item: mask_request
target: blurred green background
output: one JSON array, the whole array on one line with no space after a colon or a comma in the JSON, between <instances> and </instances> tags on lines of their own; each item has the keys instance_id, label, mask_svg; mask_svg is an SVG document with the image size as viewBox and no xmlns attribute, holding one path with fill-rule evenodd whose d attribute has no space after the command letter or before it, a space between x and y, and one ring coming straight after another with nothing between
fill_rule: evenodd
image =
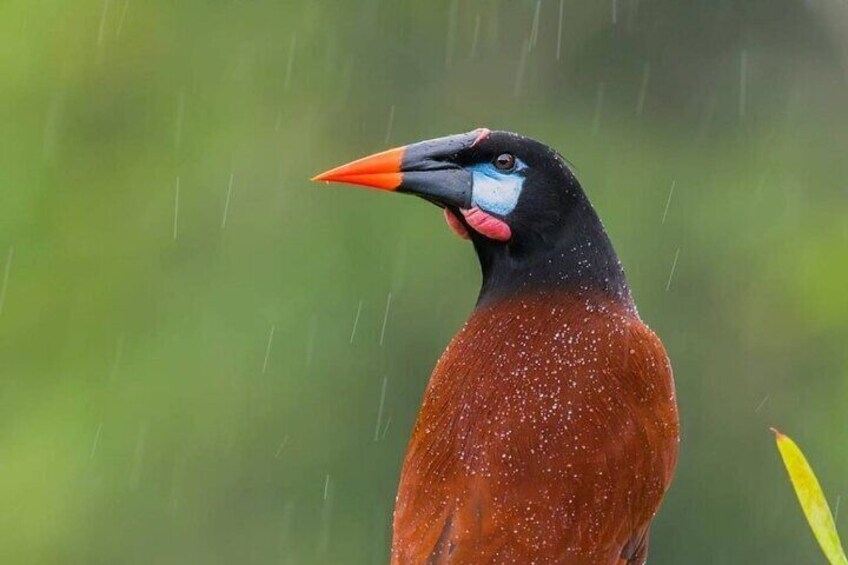
<instances>
[{"instance_id":1,"label":"blurred green background","mask_svg":"<svg viewBox=\"0 0 848 565\"><path fill-rule=\"evenodd\" d=\"M273 1L5 0L0 9L0 563L382 563L387 559L393 498L405 446L430 369L474 303L480 275L471 248L448 231L437 209L415 199L310 185L308 177L331 166L389 146L484 126L515 131L547 141L572 161L618 248L644 319L663 337L675 369L683 427L681 465L652 532L651 563L813 563L821 560L779 461L767 426L778 425L803 446L835 508L848 492L848 298L848 5L838 0L751 0ZM848 535L848 511L837 511L837 526Z\"/></svg>"}]
</instances>

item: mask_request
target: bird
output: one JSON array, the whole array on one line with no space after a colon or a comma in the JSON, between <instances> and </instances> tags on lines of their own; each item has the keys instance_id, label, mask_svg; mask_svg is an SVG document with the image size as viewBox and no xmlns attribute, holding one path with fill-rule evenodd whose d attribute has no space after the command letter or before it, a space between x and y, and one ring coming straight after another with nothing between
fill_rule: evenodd
<instances>
[{"instance_id":1,"label":"bird","mask_svg":"<svg viewBox=\"0 0 848 565\"><path fill-rule=\"evenodd\" d=\"M680 426L671 365L660 339L640 319L621 263L606 231L569 163L558 152L539 141L513 133L479 128L469 132L414 143L381 152L332 169L311 179L323 183L338 182L415 195L441 207L450 230L472 243L481 267L482 281L476 305L432 370L404 460L395 503L391 549L391 565L490 564L642 565L647 560L650 526L671 483L678 456Z\"/></svg>"}]
</instances>

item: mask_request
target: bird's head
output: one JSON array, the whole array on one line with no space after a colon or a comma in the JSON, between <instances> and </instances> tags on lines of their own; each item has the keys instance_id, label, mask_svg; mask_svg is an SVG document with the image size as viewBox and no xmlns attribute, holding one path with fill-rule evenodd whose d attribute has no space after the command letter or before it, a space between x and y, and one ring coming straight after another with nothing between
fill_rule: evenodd
<instances>
[{"instance_id":1,"label":"bird's head","mask_svg":"<svg viewBox=\"0 0 848 565\"><path fill-rule=\"evenodd\" d=\"M549 147L535 140L512 133L481 128L470 132L419 142L381 152L335 168L314 177L314 181L339 182L416 195L442 207L449 226L460 236L472 240L482 263L485 279L491 272L501 285L526 286L519 278L535 276L533 270L546 269L552 272L537 272L535 280L553 283L571 278L575 269L594 270L588 256L608 252L612 257L594 257L596 264L613 262L618 265L602 227L577 180L562 157ZM570 257L565 256L563 245L571 246ZM506 271L520 272L518 279Z\"/></svg>"},{"instance_id":2,"label":"bird's head","mask_svg":"<svg viewBox=\"0 0 848 565\"><path fill-rule=\"evenodd\" d=\"M508 246L529 238L543 238L557 231L579 191L576 181L563 160L555 151L537 141L511 133L482 128L471 132L424 141L378 153L330 170L315 177L315 181L340 182L417 195L444 208L447 221L455 231L464 237L471 237L480 245Z\"/></svg>"}]
</instances>

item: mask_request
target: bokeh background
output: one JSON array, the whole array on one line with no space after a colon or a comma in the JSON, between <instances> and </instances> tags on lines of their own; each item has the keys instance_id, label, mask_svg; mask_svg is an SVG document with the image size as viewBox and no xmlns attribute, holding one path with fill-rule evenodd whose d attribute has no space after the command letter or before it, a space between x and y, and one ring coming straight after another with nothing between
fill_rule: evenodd
<instances>
[{"instance_id":1,"label":"bokeh background","mask_svg":"<svg viewBox=\"0 0 848 565\"><path fill-rule=\"evenodd\" d=\"M484 126L521 132L556 146L572 162L618 248L644 319L661 335L673 360L684 429L679 473L652 530L651 563L821 563L767 429L775 424L798 440L816 467L833 508L848 500L848 78L848 4L839 0L585 0L275 1L5 0L0 8L0 562L13 564L122 563L385 563L393 499L405 446L431 366L473 306L480 277L472 249L449 232L435 208L415 199L341 187L312 186L306 179L328 167L389 146ZM836 523L848 535L848 506Z\"/></svg>"}]
</instances>

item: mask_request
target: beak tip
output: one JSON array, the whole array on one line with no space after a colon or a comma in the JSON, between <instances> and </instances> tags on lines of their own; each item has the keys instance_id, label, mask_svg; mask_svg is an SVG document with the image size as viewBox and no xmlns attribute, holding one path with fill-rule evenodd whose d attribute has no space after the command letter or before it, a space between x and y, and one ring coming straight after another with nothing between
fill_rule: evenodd
<instances>
[{"instance_id":1,"label":"beak tip","mask_svg":"<svg viewBox=\"0 0 848 565\"><path fill-rule=\"evenodd\" d=\"M402 182L402 175L401 166L406 147L399 147L381 152L334 168L315 176L311 180L315 182L336 182L371 187L386 190L396 190Z\"/></svg>"}]
</instances>

